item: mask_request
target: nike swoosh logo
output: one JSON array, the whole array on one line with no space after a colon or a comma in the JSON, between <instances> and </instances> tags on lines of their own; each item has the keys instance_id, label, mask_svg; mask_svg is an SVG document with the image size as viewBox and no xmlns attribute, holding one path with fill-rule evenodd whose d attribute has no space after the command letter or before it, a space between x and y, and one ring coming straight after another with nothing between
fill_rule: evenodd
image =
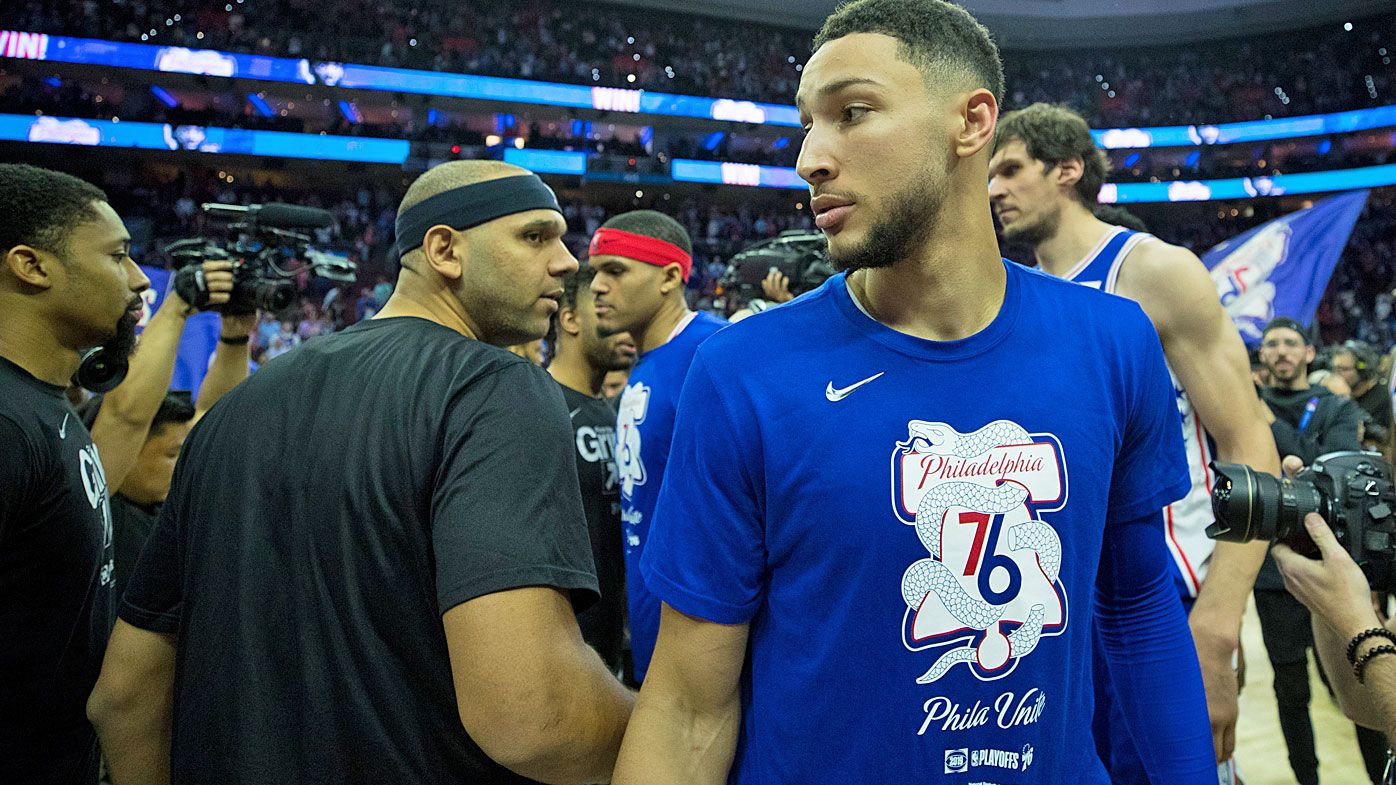
<instances>
[{"instance_id":1,"label":"nike swoosh logo","mask_svg":"<svg viewBox=\"0 0 1396 785\"><path fill-rule=\"evenodd\" d=\"M831 380L828 384L825 393L827 399L832 402L841 401L857 389L883 376L885 372L879 372L879 373L844 388L835 388Z\"/></svg>"},{"instance_id":2,"label":"nike swoosh logo","mask_svg":"<svg viewBox=\"0 0 1396 785\"><path fill-rule=\"evenodd\" d=\"M59 431L60 439L62 440L66 440L66 429L70 415L65 414L64 420L60 427Z\"/></svg>"}]
</instances>

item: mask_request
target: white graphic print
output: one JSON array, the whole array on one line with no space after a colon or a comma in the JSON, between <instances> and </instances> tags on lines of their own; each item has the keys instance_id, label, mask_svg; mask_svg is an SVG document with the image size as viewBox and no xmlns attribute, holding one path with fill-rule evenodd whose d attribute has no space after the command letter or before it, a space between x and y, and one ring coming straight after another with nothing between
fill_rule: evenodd
<instances>
[{"instance_id":1,"label":"white graphic print","mask_svg":"<svg viewBox=\"0 0 1396 785\"><path fill-rule=\"evenodd\" d=\"M618 411L617 426L617 446L616 463L620 476L622 497L628 498L632 496L635 486L646 483L646 474L641 455L641 436L638 426L644 422L648 407L651 389L640 381L628 386L623 393Z\"/></svg>"},{"instance_id":2,"label":"white graphic print","mask_svg":"<svg viewBox=\"0 0 1396 785\"><path fill-rule=\"evenodd\" d=\"M885 372L880 372L876 374L844 388L835 388L832 381L827 384L825 394L827 399L831 402L837 402L842 400L859 388L883 376Z\"/></svg>"},{"instance_id":3,"label":"white graphic print","mask_svg":"<svg viewBox=\"0 0 1396 785\"><path fill-rule=\"evenodd\" d=\"M892 453L893 508L902 522L912 526L931 557L915 561L904 573L901 589L907 607L903 621L904 644L913 651L961 643L938 657L917 682L927 684L938 680L963 661L980 680L999 679L1012 671L1019 659L1031 653L1044 635L1059 635L1067 626L1067 595L1058 580L1063 552L1057 531L1037 516L1037 512L1062 509L1067 499L1067 479L1059 441L1049 434L1031 434L1012 421L998 420L968 434L942 423L910 421L907 441L898 442Z\"/></svg>"},{"instance_id":4,"label":"white graphic print","mask_svg":"<svg viewBox=\"0 0 1396 785\"><path fill-rule=\"evenodd\" d=\"M89 443L79 451L79 471L87 499L93 509L100 509L102 514L103 530L103 550L110 549L113 543L113 526L108 498L107 486L103 467L96 446ZM100 584L105 586L113 582L113 563L109 559L100 570Z\"/></svg>"}]
</instances>

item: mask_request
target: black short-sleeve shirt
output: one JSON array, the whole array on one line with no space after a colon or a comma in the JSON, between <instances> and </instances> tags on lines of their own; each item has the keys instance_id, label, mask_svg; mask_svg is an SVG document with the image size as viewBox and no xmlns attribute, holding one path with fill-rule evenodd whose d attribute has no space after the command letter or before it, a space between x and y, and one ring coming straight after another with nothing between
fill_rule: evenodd
<instances>
[{"instance_id":1,"label":"black short-sleeve shirt","mask_svg":"<svg viewBox=\"0 0 1396 785\"><path fill-rule=\"evenodd\" d=\"M318 338L269 363L227 396L190 432L168 497L130 583L119 614L134 626L178 634L172 750L174 783L526 783L486 757L460 724L441 615L452 607L488 593L532 585L559 586L581 602L593 601L597 587L578 489L567 415L558 387L544 372L519 358L425 320L407 317L365 322L338 334Z\"/></svg>"},{"instance_id":2,"label":"black short-sleeve shirt","mask_svg":"<svg viewBox=\"0 0 1396 785\"><path fill-rule=\"evenodd\" d=\"M112 522L103 468L87 429L65 398L63 388L43 382L8 360L0 358L0 783L93 784L98 775L96 734L86 719L86 701L96 681L114 617Z\"/></svg>"}]
</instances>

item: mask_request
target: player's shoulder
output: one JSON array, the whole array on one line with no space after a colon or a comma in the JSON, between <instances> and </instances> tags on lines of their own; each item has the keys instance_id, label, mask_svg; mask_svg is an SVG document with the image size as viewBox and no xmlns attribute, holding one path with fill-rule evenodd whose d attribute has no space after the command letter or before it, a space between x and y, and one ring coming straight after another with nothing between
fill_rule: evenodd
<instances>
[{"instance_id":1,"label":"player's shoulder","mask_svg":"<svg viewBox=\"0 0 1396 785\"><path fill-rule=\"evenodd\" d=\"M1140 319L1148 321L1138 304L1131 299L1049 274L1041 270L1010 262L1010 273L1016 273L1018 281L1027 296L1042 298L1057 304L1076 325L1092 320L1109 323L1119 320L1127 322Z\"/></svg>"},{"instance_id":2,"label":"player's shoulder","mask_svg":"<svg viewBox=\"0 0 1396 785\"><path fill-rule=\"evenodd\" d=\"M1126 274L1143 279L1145 283L1162 282L1178 278L1181 274L1202 272L1206 269L1197 255L1185 247L1168 243L1152 235L1141 234L1140 239L1133 247L1126 258Z\"/></svg>"}]
</instances>

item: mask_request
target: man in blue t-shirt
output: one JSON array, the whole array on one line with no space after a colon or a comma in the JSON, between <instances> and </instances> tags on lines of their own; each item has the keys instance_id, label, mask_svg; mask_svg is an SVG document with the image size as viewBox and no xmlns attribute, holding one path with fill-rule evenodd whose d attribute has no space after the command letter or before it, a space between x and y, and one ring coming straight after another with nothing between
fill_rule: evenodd
<instances>
[{"instance_id":1,"label":"man in blue t-shirt","mask_svg":"<svg viewBox=\"0 0 1396 785\"><path fill-rule=\"evenodd\" d=\"M590 287L595 297L598 330L605 336L627 331L633 338L639 353L618 406L616 462L621 484L621 512L629 628L633 660L632 683L638 684L644 680L658 630L661 602L649 591L639 571L640 558L651 526L665 470L679 394L698 344L726 324L719 318L690 311L683 294L692 266L691 241L686 230L674 219L657 211L641 210L614 216L599 228L590 242L589 266L596 272Z\"/></svg>"},{"instance_id":2,"label":"man in blue t-shirt","mask_svg":"<svg viewBox=\"0 0 1396 785\"><path fill-rule=\"evenodd\" d=\"M661 636L613 780L620 785L671 783L993 782L997 785L1107 785L1092 739L1092 659L1102 657L1120 671L1117 699L1153 782L1214 785L1216 775L1199 666L1172 583L1159 510L1189 488L1173 395L1158 338L1138 305L1005 262L998 253L985 184L1004 77L988 32L962 9L942 0L854 0L825 21L796 97L806 132L798 165L834 261L846 271L809 295L712 336L698 351L684 385L664 485L641 569L647 585L664 601Z\"/></svg>"}]
</instances>

